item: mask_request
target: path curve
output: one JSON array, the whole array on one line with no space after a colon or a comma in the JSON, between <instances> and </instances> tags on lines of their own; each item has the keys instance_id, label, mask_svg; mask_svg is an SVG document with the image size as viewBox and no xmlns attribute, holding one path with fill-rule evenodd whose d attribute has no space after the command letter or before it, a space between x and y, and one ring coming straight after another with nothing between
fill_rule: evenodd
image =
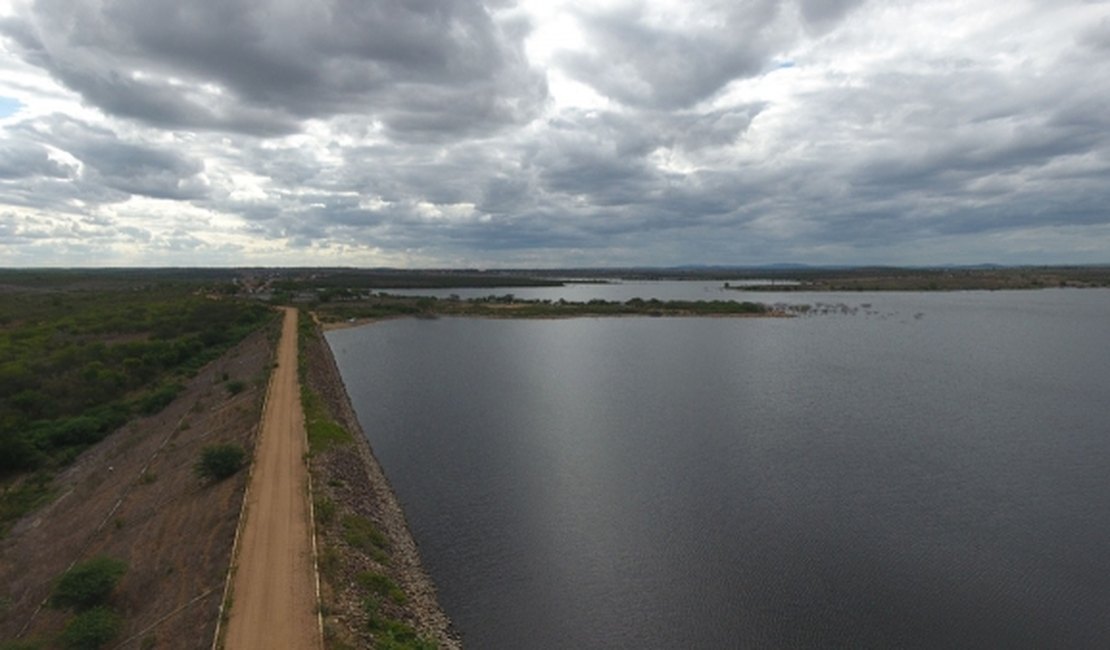
<instances>
[{"instance_id":1,"label":"path curve","mask_svg":"<svg viewBox=\"0 0 1110 650\"><path fill-rule=\"evenodd\" d=\"M297 370L297 309L285 308L276 366L270 381L245 507L245 520L241 533L232 585L230 615L226 629L225 646L228 650L248 650L270 648L317 650L322 648L318 616L315 567L313 558L307 470L304 459L307 449Z\"/></svg>"}]
</instances>

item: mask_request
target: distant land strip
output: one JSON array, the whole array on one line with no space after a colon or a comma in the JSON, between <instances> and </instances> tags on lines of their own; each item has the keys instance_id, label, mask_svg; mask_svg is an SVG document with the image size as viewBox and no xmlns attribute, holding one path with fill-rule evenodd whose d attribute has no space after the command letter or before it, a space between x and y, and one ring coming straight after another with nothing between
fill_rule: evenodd
<instances>
[{"instance_id":1,"label":"distant land strip","mask_svg":"<svg viewBox=\"0 0 1110 650\"><path fill-rule=\"evenodd\" d=\"M790 317L788 312L756 302L725 300L700 301L643 299L637 298L621 302L596 299L584 302L553 300L519 299L510 294L469 299L403 296L387 294L378 294L360 299L316 305L316 315L325 326L333 327L338 323L401 317L434 318L441 316L530 319L592 317L639 316L669 317L686 316L760 317Z\"/></svg>"}]
</instances>

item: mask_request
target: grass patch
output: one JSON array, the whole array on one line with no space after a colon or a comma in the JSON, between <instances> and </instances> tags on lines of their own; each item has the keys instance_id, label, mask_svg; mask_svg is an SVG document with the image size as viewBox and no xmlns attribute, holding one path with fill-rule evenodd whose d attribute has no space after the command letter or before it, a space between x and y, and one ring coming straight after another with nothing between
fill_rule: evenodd
<instances>
[{"instance_id":1,"label":"grass patch","mask_svg":"<svg viewBox=\"0 0 1110 650\"><path fill-rule=\"evenodd\" d=\"M302 386L301 394L310 453L319 453L337 447L344 446L354 443L354 438L350 432L329 417L323 402L317 393L306 386Z\"/></svg>"},{"instance_id":2,"label":"grass patch","mask_svg":"<svg viewBox=\"0 0 1110 650\"><path fill-rule=\"evenodd\" d=\"M356 650L355 646L350 644L340 636L340 633L336 627L325 620L323 631L325 646L328 650Z\"/></svg>"},{"instance_id":3,"label":"grass patch","mask_svg":"<svg viewBox=\"0 0 1110 650\"><path fill-rule=\"evenodd\" d=\"M326 497L317 497L314 501L314 511L317 523L322 526L327 526L334 520L337 508L334 502L330 499Z\"/></svg>"},{"instance_id":4,"label":"grass patch","mask_svg":"<svg viewBox=\"0 0 1110 650\"><path fill-rule=\"evenodd\" d=\"M330 582L338 577L342 562L340 556L334 549L325 547L319 552L317 560L320 573Z\"/></svg>"},{"instance_id":5,"label":"grass patch","mask_svg":"<svg viewBox=\"0 0 1110 650\"><path fill-rule=\"evenodd\" d=\"M406 601L406 597L403 591L387 576L373 572L368 571L360 572L356 577L356 582L361 586L376 595L388 598L397 604L402 604Z\"/></svg>"},{"instance_id":6,"label":"grass patch","mask_svg":"<svg viewBox=\"0 0 1110 650\"><path fill-rule=\"evenodd\" d=\"M324 345L319 339L311 314L301 309L298 320L298 374L301 384L301 397L310 454L315 454L337 447L345 446L353 443L354 439L351 433L332 418L324 401L315 391L308 386L308 367L307 360L308 348L313 344Z\"/></svg>"},{"instance_id":7,"label":"grass patch","mask_svg":"<svg viewBox=\"0 0 1110 650\"><path fill-rule=\"evenodd\" d=\"M389 551L389 543L386 537L367 518L357 515L345 515L341 521L344 541L354 547L369 553L376 551Z\"/></svg>"},{"instance_id":8,"label":"grass patch","mask_svg":"<svg viewBox=\"0 0 1110 650\"><path fill-rule=\"evenodd\" d=\"M367 624L375 639L374 650L438 650L438 645L421 637L415 629L403 622L385 615L381 612L379 600L373 595L363 601L368 620Z\"/></svg>"}]
</instances>

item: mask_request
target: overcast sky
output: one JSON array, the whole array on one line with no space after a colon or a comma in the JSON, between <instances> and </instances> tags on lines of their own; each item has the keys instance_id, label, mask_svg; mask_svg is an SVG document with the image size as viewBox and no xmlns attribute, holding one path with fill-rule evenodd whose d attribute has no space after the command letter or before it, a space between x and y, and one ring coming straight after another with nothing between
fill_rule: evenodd
<instances>
[{"instance_id":1,"label":"overcast sky","mask_svg":"<svg viewBox=\"0 0 1110 650\"><path fill-rule=\"evenodd\" d=\"M802 263L1110 263L1110 1L1080 0L744 0L659 2L460 0L0 0L0 266L166 265L557 266Z\"/></svg>"}]
</instances>

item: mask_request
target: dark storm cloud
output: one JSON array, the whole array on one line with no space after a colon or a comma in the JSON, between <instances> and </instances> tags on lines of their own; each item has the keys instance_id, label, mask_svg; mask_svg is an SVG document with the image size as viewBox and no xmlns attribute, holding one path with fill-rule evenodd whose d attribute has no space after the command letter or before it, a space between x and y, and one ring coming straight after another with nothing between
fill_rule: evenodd
<instances>
[{"instance_id":1,"label":"dark storm cloud","mask_svg":"<svg viewBox=\"0 0 1110 650\"><path fill-rule=\"evenodd\" d=\"M561 55L559 62L566 72L606 96L631 106L665 109L689 107L712 96L733 80L755 76L767 68L774 57L788 50L800 37L788 15L796 9L801 15L803 25L811 32L824 32L845 18L863 0L800 0L797 5L779 0L695 1L681 5L689 12L690 20L670 22L651 15L651 5L628 5L618 9L580 12L579 21L586 33L587 51Z\"/></svg>"},{"instance_id":2,"label":"dark storm cloud","mask_svg":"<svg viewBox=\"0 0 1110 650\"><path fill-rule=\"evenodd\" d=\"M736 170L729 174L730 188L709 187L702 183L708 176L670 171L659 166L657 156L711 154L713 149L733 145L747 130L761 106L752 105L701 113L615 112L570 111L551 123L545 142L525 157L529 167L536 170L536 186L553 202L570 206L580 203L605 209L626 208L642 216L644 228L653 225L652 215L670 214L672 220L689 222L726 210L731 197L719 195L718 190L729 191L742 183L736 177ZM624 221L617 218L616 223L623 228Z\"/></svg>"},{"instance_id":3,"label":"dark storm cloud","mask_svg":"<svg viewBox=\"0 0 1110 650\"><path fill-rule=\"evenodd\" d=\"M1105 52L1110 51L1110 17L1105 17L1095 25L1087 29L1079 38L1080 44L1090 47L1097 51Z\"/></svg>"},{"instance_id":4,"label":"dark storm cloud","mask_svg":"<svg viewBox=\"0 0 1110 650\"><path fill-rule=\"evenodd\" d=\"M266 261L360 263L414 259L455 263L609 264L899 261L897 254L921 255L912 261L1002 261L990 247L1010 237L1032 242L1045 232L1105 242L1110 226L1109 16L1083 21L1075 4L1032 3L1003 16L987 1L959 9L975 17L949 34L947 4L804 0L617 4L618 8L551 10L586 37L541 22L529 47L539 63L553 65L558 95L548 102L545 77L525 56L528 7L459 0L204 3L126 0L39 0L0 26L11 58L0 67L23 74L30 63L106 114L75 108L69 117L49 114L76 97L25 74L0 89L24 105L0 130L0 203L12 209L0 223L0 244L67 242L59 250L98 245L225 256L220 262L241 262L237 246L274 252ZM565 82L567 76L595 90L603 99ZM213 215L211 224L190 228L195 216ZM52 103L35 106L35 87Z\"/></svg>"},{"instance_id":5,"label":"dark storm cloud","mask_svg":"<svg viewBox=\"0 0 1110 650\"><path fill-rule=\"evenodd\" d=\"M840 21L853 9L863 3L865 0L799 0L800 12L809 30L819 32L827 30Z\"/></svg>"},{"instance_id":6,"label":"dark storm cloud","mask_svg":"<svg viewBox=\"0 0 1110 650\"><path fill-rule=\"evenodd\" d=\"M56 157L57 153L35 138L5 136L0 141L0 204L45 210L57 213L77 213L81 211L80 205L97 205L119 202L128 199L128 194L96 182L88 182L81 172L79 164Z\"/></svg>"},{"instance_id":7,"label":"dark storm cloud","mask_svg":"<svg viewBox=\"0 0 1110 650\"><path fill-rule=\"evenodd\" d=\"M666 120L658 120L665 123L664 128L669 131L668 136L675 146L688 151L697 151L709 148L731 145L747 130L753 120L764 108L766 104L753 104L693 114L681 114L669 116Z\"/></svg>"},{"instance_id":8,"label":"dark storm cloud","mask_svg":"<svg viewBox=\"0 0 1110 650\"><path fill-rule=\"evenodd\" d=\"M699 20L694 26L656 24L649 19L646 6L630 6L615 10L580 13L579 21L586 34L589 51L564 54L560 59L561 66L573 77L590 85L606 96L632 106L667 109L686 107L710 96L735 78L753 75L761 70L780 45L775 39L774 25L782 5L777 0L750 0L746 2L696 4Z\"/></svg>"},{"instance_id":9,"label":"dark storm cloud","mask_svg":"<svg viewBox=\"0 0 1110 650\"><path fill-rule=\"evenodd\" d=\"M22 207L52 215L74 215L78 223L90 224L102 230L108 225L82 213L97 207L122 203L135 196L175 200L198 200L208 191L203 164L174 150L145 143L124 141L114 131L60 115L53 115L15 123L0 134L0 204ZM62 234L77 231L52 228L32 231Z\"/></svg>"},{"instance_id":10,"label":"dark storm cloud","mask_svg":"<svg viewBox=\"0 0 1110 650\"><path fill-rule=\"evenodd\" d=\"M512 241L543 249L599 247L616 235L685 227L736 209L739 188L748 187L733 174L673 174L659 170L650 158L663 152L707 153L734 144L763 106L749 105L702 113L690 113L565 111L532 138L503 142L460 143L447 148L432 145L388 144L343 149L344 163L307 176L297 164L290 173L315 190L282 200L282 214L217 200L211 208L243 214L260 231L271 235L325 238L370 241L453 248L477 246L507 250ZM273 162L287 159L263 148L249 151L250 167L289 177L289 166ZM433 204L450 211L450 206L461 206L458 214L430 218L420 204ZM328 200L328 196L341 194L342 200Z\"/></svg>"},{"instance_id":11,"label":"dark storm cloud","mask_svg":"<svg viewBox=\"0 0 1110 650\"><path fill-rule=\"evenodd\" d=\"M379 120L396 136L429 139L486 132L531 119L547 95L543 76L529 67L521 47L527 24L496 20L477 0L387 1L325 0L301 3L255 1L181 2L174 0L37 0L28 16L6 20L0 28L27 61L48 70L54 77L109 114L138 119L155 126L197 130L212 129L261 135L295 131L303 119L355 113Z\"/></svg>"},{"instance_id":12,"label":"dark storm cloud","mask_svg":"<svg viewBox=\"0 0 1110 650\"><path fill-rule=\"evenodd\" d=\"M918 73L878 72L858 78L851 87L817 90L792 118L801 156L787 170L788 177L807 179L793 195L804 201L793 213L808 216L808 233L815 241L868 243L895 242L932 234L978 235L1037 226L1075 226L1108 223L1110 216L1097 202L1110 198L1110 190L1093 180L1110 169L1104 157L1110 146L1104 103L1106 89L1100 84L1076 84L1070 74L1041 78L1002 73L954 59L917 62ZM781 186L767 194L775 198L775 211L786 207ZM821 137L811 135L822 128Z\"/></svg>"},{"instance_id":13,"label":"dark storm cloud","mask_svg":"<svg viewBox=\"0 0 1110 650\"><path fill-rule=\"evenodd\" d=\"M13 130L15 135L52 146L71 155L85 165L81 173L69 173L82 185L89 187L99 186L120 193L119 201L132 194L155 198L187 200L203 197L207 188L203 177L204 163L167 148L124 141L114 132L104 127L95 127L71 118L55 115L20 124Z\"/></svg>"},{"instance_id":14,"label":"dark storm cloud","mask_svg":"<svg viewBox=\"0 0 1110 650\"><path fill-rule=\"evenodd\" d=\"M9 140L0 142L0 181L43 177L63 179L73 177L76 173L76 169L51 158L49 150L45 147L36 143Z\"/></svg>"},{"instance_id":15,"label":"dark storm cloud","mask_svg":"<svg viewBox=\"0 0 1110 650\"><path fill-rule=\"evenodd\" d=\"M609 112L568 111L533 138L497 143L460 143L452 146L383 144L343 149L344 162L306 177L299 175L300 165L292 167L308 191L282 197L279 211L218 198L209 207L245 215L253 232L272 237L291 237L305 245L312 241L356 241L389 247L509 251L515 248L551 250L603 247L623 236L685 227L734 208L735 177L717 179L708 174L669 177L648 160L662 150L705 151L729 145L742 135L760 106L745 106L729 110L675 117L656 113L624 114ZM247 150L251 168L286 174L290 171L270 149ZM438 216L427 211L433 205L446 212Z\"/></svg>"}]
</instances>

